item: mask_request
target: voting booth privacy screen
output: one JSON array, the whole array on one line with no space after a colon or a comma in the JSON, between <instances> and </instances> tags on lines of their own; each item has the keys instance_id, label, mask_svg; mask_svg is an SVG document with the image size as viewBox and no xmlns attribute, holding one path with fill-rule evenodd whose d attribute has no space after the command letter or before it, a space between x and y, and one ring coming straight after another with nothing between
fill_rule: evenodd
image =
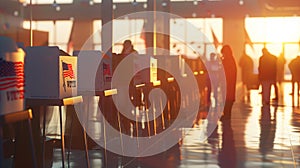
<instances>
[{"instance_id":1,"label":"voting booth privacy screen","mask_svg":"<svg viewBox=\"0 0 300 168\"><path fill-rule=\"evenodd\" d=\"M158 60L158 66L163 68L166 69L173 69L175 73L175 74L172 75L178 76L184 76L185 72L185 62L183 58L179 55L158 55L154 57ZM157 75L159 76L158 79L160 80L164 78L172 77L174 76L170 75L165 76Z\"/></svg>"},{"instance_id":2,"label":"voting booth privacy screen","mask_svg":"<svg viewBox=\"0 0 300 168\"><path fill-rule=\"evenodd\" d=\"M2 115L20 111L24 110L24 94L25 92L24 87L25 83L24 76L24 62L25 54L23 50L19 48L18 47L17 51L11 52L0 52L0 115Z\"/></svg>"},{"instance_id":3,"label":"voting booth privacy screen","mask_svg":"<svg viewBox=\"0 0 300 168\"><path fill-rule=\"evenodd\" d=\"M76 55L78 59L78 64L77 62L78 70L78 91L103 91L107 89L111 89L112 69L112 58L102 52L98 50L83 50L79 51L74 51L73 55Z\"/></svg>"},{"instance_id":4,"label":"voting booth privacy screen","mask_svg":"<svg viewBox=\"0 0 300 168\"><path fill-rule=\"evenodd\" d=\"M27 47L26 50L27 56L25 60L26 68L25 66L26 86L26 98L49 99L60 99L75 96L77 96L77 57L71 56L60 55L60 51L58 47L39 46L37 47Z\"/></svg>"},{"instance_id":5,"label":"voting booth privacy screen","mask_svg":"<svg viewBox=\"0 0 300 168\"><path fill-rule=\"evenodd\" d=\"M153 58L152 56L144 55L136 55L134 61L134 71L135 75L134 80L134 84L152 83L153 82L157 81L157 59ZM142 67L149 67L141 71Z\"/></svg>"},{"instance_id":6,"label":"voting booth privacy screen","mask_svg":"<svg viewBox=\"0 0 300 168\"><path fill-rule=\"evenodd\" d=\"M122 55L123 54L115 54L113 55L112 56L112 70L114 75L113 76L117 73L119 73L118 78L116 79L118 84L126 86L128 85L128 78L132 77L132 79L135 85L142 84L146 84L151 83L157 81L157 66L158 64L157 59L149 55L141 54ZM129 77L128 74L133 74L134 76L133 77L129 75Z\"/></svg>"}]
</instances>

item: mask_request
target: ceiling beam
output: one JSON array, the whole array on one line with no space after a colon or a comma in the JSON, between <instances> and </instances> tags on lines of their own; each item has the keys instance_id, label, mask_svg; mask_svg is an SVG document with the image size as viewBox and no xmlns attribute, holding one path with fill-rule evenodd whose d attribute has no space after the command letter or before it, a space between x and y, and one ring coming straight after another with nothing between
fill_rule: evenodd
<instances>
[{"instance_id":1,"label":"ceiling beam","mask_svg":"<svg viewBox=\"0 0 300 168\"><path fill-rule=\"evenodd\" d=\"M196 5L192 2L171 2L170 7L171 13L178 15L185 18L200 17L198 18L217 17L237 17L239 18L247 16L256 17L279 16L293 16L297 15L300 16L300 8L288 8L287 10L283 10L286 8L273 8L267 5L268 0L256 0L246 1L244 0L244 4L240 5L237 0L215 1L203 1L199 1ZM83 20L90 20L101 19L101 4L97 3L91 5L87 3L77 3L70 4L59 4L61 10L57 11L56 8L51 4L46 5L44 4L36 5L32 5L33 16L33 20L66 20L70 19ZM115 3L114 18L118 18L127 14L144 11L147 9L143 7L145 3L138 3L134 5L133 3ZM28 5L24 7L24 11L23 15L25 20L29 20L30 8ZM140 16L141 19L145 16Z\"/></svg>"}]
</instances>

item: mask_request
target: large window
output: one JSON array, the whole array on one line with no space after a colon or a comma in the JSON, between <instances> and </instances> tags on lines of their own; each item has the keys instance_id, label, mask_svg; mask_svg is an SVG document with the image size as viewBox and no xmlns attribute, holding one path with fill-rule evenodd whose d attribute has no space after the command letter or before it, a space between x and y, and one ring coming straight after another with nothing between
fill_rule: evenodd
<instances>
[{"instance_id":1,"label":"large window","mask_svg":"<svg viewBox=\"0 0 300 168\"><path fill-rule=\"evenodd\" d=\"M143 23L145 22L141 19L123 19L121 20L114 20L113 23L113 52L118 53L120 53L122 49L122 44L126 39L130 39L131 40L133 44L135 49L139 51L139 53L144 54L145 44L144 46L144 41L141 37L141 33L143 28ZM94 48L98 50L101 50L101 21L99 20L95 20L93 24L94 26L94 34L93 36Z\"/></svg>"},{"instance_id":2,"label":"large window","mask_svg":"<svg viewBox=\"0 0 300 168\"><path fill-rule=\"evenodd\" d=\"M299 46L300 34L300 17L250 17L245 19L245 26L250 38L252 45L246 45L246 50L247 54L251 56L254 60L255 65L257 70L258 60L262 53L261 50L264 46L274 55L278 56L283 53L287 61L287 65L290 61L290 60L294 58L298 55L300 50ZM289 71L286 65L285 69L287 80L289 77Z\"/></svg>"},{"instance_id":3,"label":"large window","mask_svg":"<svg viewBox=\"0 0 300 168\"><path fill-rule=\"evenodd\" d=\"M33 30L36 30L49 32L49 42L48 40L49 46L57 46L61 49L65 51L67 51L67 45L69 41L73 21L69 20L60 20L58 21L34 21L32 22L32 26ZM30 27L30 22L28 21L24 21L23 24L23 26L25 29L29 29Z\"/></svg>"},{"instance_id":4,"label":"large window","mask_svg":"<svg viewBox=\"0 0 300 168\"><path fill-rule=\"evenodd\" d=\"M223 39L222 34L223 30L222 29L223 20L220 18L207 18L203 19L199 18L192 18L188 19L170 19L170 33L174 38L171 37L170 42L170 49L172 53L182 54L191 57L195 57L204 56L208 57L211 52L219 52Z\"/></svg>"},{"instance_id":5,"label":"large window","mask_svg":"<svg viewBox=\"0 0 300 168\"><path fill-rule=\"evenodd\" d=\"M171 53L176 54L180 54L185 55L189 57L193 57L206 56L208 59L208 55L212 52L219 52L222 42L222 18L209 18L205 19L170 19L170 49ZM135 48L137 50L142 54L145 50L145 43L142 37L142 33L144 22L144 20L140 19L124 19L120 20L114 20L113 33L113 52L120 53L122 49L122 44L124 40L129 39L132 41ZM101 20L95 20L93 24L94 26L94 33L93 37L94 49L101 50ZM216 36L213 39L213 33ZM215 44L221 44L216 46Z\"/></svg>"}]
</instances>

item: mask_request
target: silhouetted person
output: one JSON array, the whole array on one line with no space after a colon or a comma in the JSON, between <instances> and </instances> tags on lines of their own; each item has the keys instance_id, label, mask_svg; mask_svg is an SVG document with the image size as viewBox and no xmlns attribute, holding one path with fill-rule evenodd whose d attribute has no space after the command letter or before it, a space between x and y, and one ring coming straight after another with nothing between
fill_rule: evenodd
<instances>
[{"instance_id":1,"label":"silhouetted person","mask_svg":"<svg viewBox=\"0 0 300 168\"><path fill-rule=\"evenodd\" d=\"M298 94L296 94L298 97L299 93L299 89L300 75L300 56L297 56L297 57L291 60L291 61L288 65L289 68L291 72L292 78L292 90L291 95L294 95L295 85L296 83L297 85L297 89L296 93Z\"/></svg>"},{"instance_id":2,"label":"silhouetted person","mask_svg":"<svg viewBox=\"0 0 300 168\"><path fill-rule=\"evenodd\" d=\"M277 59L277 65L276 63L277 73L276 72L277 78L276 76L277 83L276 81L274 85L273 83L273 85L275 92L275 97L271 100L273 100L277 101L279 96L278 93L278 88L277 81L280 86L281 83L284 79L284 66L286 61L284 57L284 55L282 52Z\"/></svg>"},{"instance_id":3,"label":"silhouetted person","mask_svg":"<svg viewBox=\"0 0 300 168\"><path fill-rule=\"evenodd\" d=\"M260 57L259 62L258 73L259 71L259 79L261 83L262 87L262 103L263 105L267 105L270 104L270 100L271 88L272 85L276 85L277 69L277 57L269 53L269 51L265 48L263 48L262 51L263 55ZM276 94L278 91L276 86L275 88L275 95L279 95L277 94Z\"/></svg>"},{"instance_id":4,"label":"silhouetted person","mask_svg":"<svg viewBox=\"0 0 300 168\"><path fill-rule=\"evenodd\" d=\"M281 53L277 59L277 81L280 85L283 80L284 82L284 65L285 67L286 60L283 53Z\"/></svg>"},{"instance_id":5,"label":"silhouetted person","mask_svg":"<svg viewBox=\"0 0 300 168\"><path fill-rule=\"evenodd\" d=\"M244 97L246 94L248 98L249 97L249 93L248 89L251 84L251 81L253 73L253 67L254 67L252 58L246 54L245 50L239 61L239 65L241 69L241 74L243 86L243 93L244 91L243 100L244 102Z\"/></svg>"},{"instance_id":6,"label":"silhouetted person","mask_svg":"<svg viewBox=\"0 0 300 168\"><path fill-rule=\"evenodd\" d=\"M236 154L235 145L233 137L233 131L231 125L232 124L228 121L226 122L222 122L222 142L221 149L218 156L218 163L221 168L236 168L237 166L237 161Z\"/></svg>"},{"instance_id":7,"label":"silhouetted person","mask_svg":"<svg viewBox=\"0 0 300 168\"><path fill-rule=\"evenodd\" d=\"M123 48L121 53L122 55L126 55L126 56L133 53L138 54L138 53L134 48L132 44L131 40L125 40L123 43Z\"/></svg>"},{"instance_id":8,"label":"silhouetted person","mask_svg":"<svg viewBox=\"0 0 300 168\"><path fill-rule=\"evenodd\" d=\"M219 86L218 82L219 74L220 67L219 60L216 53L210 53L210 58L208 62L209 63L208 66L209 71L211 72L209 76L211 83L211 87L210 85L208 90L209 94L209 99L212 92L213 94L215 106L216 107L218 103L218 86Z\"/></svg>"},{"instance_id":9,"label":"silhouetted person","mask_svg":"<svg viewBox=\"0 0 300 168\"><path fill-rule=\"evenodd\" d=\"M223 120L230 120L231 118L231 111L233 104L235 100L236 84L237 72L237 68L235 60L233 56L232 50L230 46L229 45L225 45L221 50L222 56L222 63L224 68L226 80L226 91L225 104L222 118L220 119Z\"/></svg>"}]
</instances>

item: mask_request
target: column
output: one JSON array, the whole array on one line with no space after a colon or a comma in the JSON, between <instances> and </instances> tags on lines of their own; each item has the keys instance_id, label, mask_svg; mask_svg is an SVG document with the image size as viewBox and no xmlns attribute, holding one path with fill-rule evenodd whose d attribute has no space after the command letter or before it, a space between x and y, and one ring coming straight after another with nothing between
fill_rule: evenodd
<instances>
[{"instance_id":1,"label":"column","mask_svg":"<svg viewBox=\"0 0 300 168\"><path fill-rule=\"evenodd\" d=\"M80 21L74 20L73 25L73 32L71 33L74 50L74 51L79 50L81 50L82 45L83 46L93 33L93 21L91 20L84 21ZM92 50L93 49L92 38L86 46L88 47L84 49L88 49Z\"/></svg>"},{"instance_id":2,"label":"column","mask_svg":"<svg viewBox=\"0 0 300 168\"><path fill-rule=\"evenodd\" d=\"M233 51L233 54L237 64L242 53L244 48L245 37L244 30L244 17L236 17L230 16L232 17L224 17L223 20L223 44L226 45L226 44L230 45ZM240 71L238 70L237 80L238 82L241 81L240 75Z\"/></svg>"},{"instance_id":3,"label":"column","mask_svg":"<svg viewBox=\"0 0 300 168\"><path fill-rule=\"evenodd\" d=\"M101 7L102 25L101 39L102 47L102 51L107 53L112 53L113 37L113 26L112 22L113 18L113 0L102 0ZM109 55L111 54L107 54Z\"/></svg>"}]
</instances>

